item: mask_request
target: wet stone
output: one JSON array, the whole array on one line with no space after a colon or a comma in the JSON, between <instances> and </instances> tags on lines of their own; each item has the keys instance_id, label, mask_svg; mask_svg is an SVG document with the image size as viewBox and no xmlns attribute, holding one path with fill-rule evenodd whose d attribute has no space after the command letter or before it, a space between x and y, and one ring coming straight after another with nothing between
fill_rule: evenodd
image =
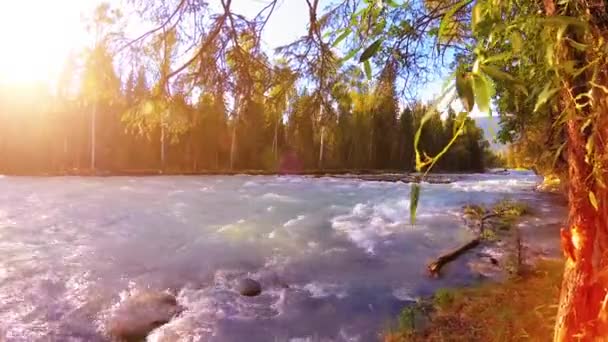
<instances>
[{"instance_id":1,"label":"wet stone","mask_svg":"<svg viewBox=\"0 0 608 342\"><path fill-rule=\"evenodd\" d=\"M167 323L174 317L180 313L181 310L174 295L162 292L142 292L131 297L122 302L116 310L112 314L107 327L108 332L111 337L123 341L141 341L155 329Z\"/></svg>"},{"instance_id":2,"label":"wet stone","mask_svg":"<svg viewBox=\"0 0 608 342\"><path fill-rule=\"evenodd\" d=\"M238 280L236 287L237 292L244 296L253 297L257 296L261 294L262 290L260 283L252 279L248 278Z\"/></svg>"}]
</instances>

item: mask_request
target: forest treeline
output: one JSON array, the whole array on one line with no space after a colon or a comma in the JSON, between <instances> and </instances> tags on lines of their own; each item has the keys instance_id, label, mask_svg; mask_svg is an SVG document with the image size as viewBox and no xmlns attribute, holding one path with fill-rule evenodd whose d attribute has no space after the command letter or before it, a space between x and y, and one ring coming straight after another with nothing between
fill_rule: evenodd
<instances>
[{"instance_id":1,"label":"forest treeline","mask_svg":"<svg viewBox=\"0 0 608 342\"><path fill-rule=\"evenodd\" d=\"M295 172L307 170L394 170L413 171L415 162L414 137L423 115L432 107L419 103L400 109L394 68L385 68L376 81L369 81L358 67L352 67L336 76L328 95L308 90L304 78L284 63L271 61L260 51L234 55L231 66L240 89L202 87L186 89L178 84L167 87L157 75L166 65L166 58L152 58L136 67L126 68L115 61L108 46L100 43L93 49L68 61L56 87L1 87L0 93L0 174L76 173L94 170L113 172L143 171L188 172L256 170ZM454 145L434 169L441 171L482 171L496 160L475 121L451 110L442 118L436 110L422 130L419 149L430 156L439 153L452 138L464 121L464 129Z\"/></svg>"}]
</instances>

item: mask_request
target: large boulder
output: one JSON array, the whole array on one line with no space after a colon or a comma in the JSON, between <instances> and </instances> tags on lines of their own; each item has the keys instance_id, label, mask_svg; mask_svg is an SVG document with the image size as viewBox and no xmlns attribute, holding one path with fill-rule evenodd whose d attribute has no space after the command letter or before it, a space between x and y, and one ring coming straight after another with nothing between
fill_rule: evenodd
<instances>
[{"instance_id":1,"label":"large boulder","mask_svg":"<svg viewBox=\"0 0 608 342\"><path fill-rule=\"evenodd\" d=\"M145 291L134 295L120 303L118 307L113 311L108 322L107 331L112 338L123 341L141 341L153 330L167 323L174 317L180 313L181 309L174 295L162 292Z\"/></svg>"}]
</instances>

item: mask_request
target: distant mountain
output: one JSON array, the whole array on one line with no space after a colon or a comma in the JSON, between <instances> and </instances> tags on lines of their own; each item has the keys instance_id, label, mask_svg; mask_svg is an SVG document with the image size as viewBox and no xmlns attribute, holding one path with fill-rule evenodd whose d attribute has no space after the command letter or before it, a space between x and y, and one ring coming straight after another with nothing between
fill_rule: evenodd
<instances>
[{"instance_id":1,"label":"distant mountain","mask_svg":"<svg viewBox=\"0 0 608 342\"><path fill-rule=\"evenodd\" d=\"M498 151L505 149L506 145L494 141L496 137L500 128L499 125L499 117L480 116L473 118L478 126L484 131L484 135L485 139L489 141L492 149Z\"/></svg>"}]
</instances>

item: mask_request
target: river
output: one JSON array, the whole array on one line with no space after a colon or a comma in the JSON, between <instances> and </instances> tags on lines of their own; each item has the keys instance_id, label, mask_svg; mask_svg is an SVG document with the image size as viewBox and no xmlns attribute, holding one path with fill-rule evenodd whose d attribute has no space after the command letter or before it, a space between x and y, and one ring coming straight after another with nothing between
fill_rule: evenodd
<instances>
[{"instance_id":1,"label":"river","mask_svg":"<svg viewBox=\"0 0 608 342\"><path fill-rule=\"evenodd\" d=\"M468 175L451 184L423 184L416 226L409 223L409 184L365 181L353 179L288 176L211 176L115 177L93 178L69 177L37 178L0 176L0 337L6 341L106 341L104 323L113 308L132 293L146 289L174 292L184 312L148 337L150 341L374 341L406 304L441 287L471 284L475 277L462 260L447 266L442 279L429 279L424 272L426 263L441 252L471 238L460 218L462 206L468 203L490 204L505 198L525 200L550 213L550 203L533 189L539 178L529 172L511 172L507 175ZM231 290L230 282L244 275L261 281L264 293L255 298L243 297Z\"/></svg>"}]
</instances>

